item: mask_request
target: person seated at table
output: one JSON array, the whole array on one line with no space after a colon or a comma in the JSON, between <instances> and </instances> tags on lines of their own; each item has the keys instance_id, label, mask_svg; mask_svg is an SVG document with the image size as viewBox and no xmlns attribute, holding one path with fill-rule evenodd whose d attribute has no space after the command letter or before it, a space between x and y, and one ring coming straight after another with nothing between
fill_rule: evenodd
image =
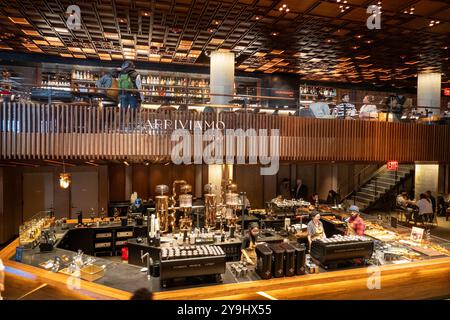
<instances>
[{"instance_id":1,"label":"person seated at table","mask_svg":"<svg viewBox=\"0 0 450 320\"><path fill-rule=\"evenodd\" d=\"M406 191L401 191L401 193L397 195L396 202L397 206L406 211L412 211L416 208L415 203L413 200L409 200L408 197L408 195Z\"/></svg>"},{"instance_id":2,"label":"person seated at table","mask_svg":"<svg viewBox=\"0 0 450 320\"><path fill-rule=\"evenodd\" d=\"M327 238L326 237L326 236L322 222L320 220L320 213L318 212L314 212L310 215L311 219L308 224L307 227L308 239L309 247L311 247L311 244L314 240Z\"/></svg>"},{"instance_id":3,"label":"person seated at table","mask_svg":"<svg viewBox=\"0 0 450 320\"><path fill-rule=\"evenodd\" d=\"M356 205L352 205L351 207L350 205L349 211L351 215L350 217L346 219L347 225L347 234L360 236L364 235L365 229L365 223L363 219L361 218L360 214L359 209Z\"/></svg>"},{"instance_id":4,"label":"person seated at table","mask_svg":"<svg viewBox=\"0 0 450 320\"><path fill-rule=\"evenodd\" d=\"M374 120L378 119L378 112L377 108L375 104L373 104L374 100L374 98L375 97L366 95L363 100L363 105L360 110L359 114L359 118L363 120Z\"/></svg>"},{"instance_id":5,"label":"person seated at table","mask_svg":"<svg viewBox=\"0 0 450 320\"><path fill-rule=\"evenodd\" d=\"M422 221L423 222L432 222L433 216L433 210L431 200L427 198L427 194L423 193L419 195L419 199L416 204L419 209L418 216Z\"/></svg>"}]
</instances>

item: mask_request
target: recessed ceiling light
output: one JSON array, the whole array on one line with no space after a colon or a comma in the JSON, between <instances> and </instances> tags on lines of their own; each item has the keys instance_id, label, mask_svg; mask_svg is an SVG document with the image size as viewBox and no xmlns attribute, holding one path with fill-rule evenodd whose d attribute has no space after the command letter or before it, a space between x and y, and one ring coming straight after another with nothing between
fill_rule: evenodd
<instances>
[{"instance_id":1,"label":"recessed ceiling light","mask_svg":"<svg viewBox=\"0 0 450 320\"><path fill-rule=\"evenodd\" d=\"M93 54L97 52L93 49L91 48L82 48L82 50L84 53Z\"/></svg>"},{"instance_id":2,"label":"recessed ceiling light","mask_svg":"<svg viewBox=\"0 0 450 320\"><path fill-rule=\"evenodd\" d=\"M97 54L99 55L100 60L109 60L107 61L111 60L111 58L110 54L102 53Z\"/></svg>"},{"instance_id":3,"label":"recessed ceiling light","mask_svg":"<svg viewBox=\"0 0 450 320\"><path fill-rule=\"evenodd\" d=\"M291 10L286 6L288 5L284 4L280 7L279 6L279 11L281 12L285 11L283 12L287 13Z\"/></svg>"},{"instance_id":4,"label":"recessed ceiling light","mask_svg":"<svg viewBox=\"0 0 450 320\"><path fill-rule=\"evenodd\" d=\"M49 44L47 41L43 40L34 40L32 41L38 45L48 46Z\"/></svg>"},{"instance_id":5,"label":"recessed ceiling light","mask_svg":"<svg viewBox=\"0 0 450 320\"><path fill-rule=\"evenodd\" d=\"M103 33L104 37L108 39L119 40L119 35L117 33L105 32Z\"/></svg>"},{"instance_id":6,"label":"recessed ceiling light","mask_svg":"<svg viewBox=\"0 0 450 320\"><path fill-rule=\"evenodd\" d=\"M263 57L268 53L261 52L257 52L253 55L259 57Z\"/></svg>"},{"instance_id":7,"label":"recessed ceiling light","mask_svg":"<svg viewBox=\"0 0 450 320\"><path fill-rule=\"evenodd\" d=\"M29 23L25 18L15 17L8 17L12 22L16 24L29 25Z\"/></svg>"},{"instance_id":8,"label":"recessed ceiling light","mask_svg":"<svg viewBox=\"0 0 450 320\"><path fill-rule=\"evenodd\" d=\"M125 45L134 46L135 42L133 39L122 39L122 45Z\"/></svg>"},{"instance_id":9,"label":"recessed ceiling light","mask_svg":"<svg viewBox=\"0 0 450 320\"><path fill-rule=\"evenodd\" d=\"M62 28L56 27L54 28L57 33L64 33L68 34L69 32L69 30L65 28Z\"/></svg>"},{"instance_id":10,"label":"recessed ceiling light","mask_svg":"<svg viewBox=\"0 0 450 320\"><path fill-rule=\"evenodd\" d=\"M278 36L279 34L279 32L271 32L271 35L274 36Z\"/></svg>"},{"instance_id":11,"label":"recessed ceiling light","mask_svg":"<svg viewBox=\"0 0 450 320\"><path fill-rule=\"evenodd\" d=\"M82 52L82 49L77 47L68 47L68 50L72 52Z\"/></svg>"},{"instance_id":12,"label":"recessed ceiling light","mask_svg":"<svg viewBox=\"0 0 450 320\"><path fill-rule=\"evenodd\" d=\"M194 41L186 40L181 40L180 42L180 46L192 46L193 42Z\"/></svg>"},{"instance_id":13,"label":"recessed ceiling light","mask_svg":"<svg viewBox=\"0 0 450 320\"><path fill-rule=\"evenodd\" d=\"M215 45L219 45L223 43L224 41L224 39L214 38L210 41L210 44Z\"/></svg>"},{"instance_id":14,"label":"recessed ceiling light","mask_svg":"<svg viewBox=\"0 0 450 320\"><path fill-rule=\"evenodd\" d=\"M27 35L34 36L41 36L39 32L35 30L32 30L22 29L22 32Z\"/></svg>"}]
</instances>

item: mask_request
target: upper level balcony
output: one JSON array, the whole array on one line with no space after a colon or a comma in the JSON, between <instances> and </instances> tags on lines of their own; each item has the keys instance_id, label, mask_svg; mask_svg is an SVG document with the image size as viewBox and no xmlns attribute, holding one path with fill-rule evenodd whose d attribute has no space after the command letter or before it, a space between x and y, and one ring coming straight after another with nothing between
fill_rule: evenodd
<instances>
[{"instance_id":1,"label":"upper level balcony","mask_svg":"<svg viewBox=\"0 0 450 320\"><path fill-rule=\"evenodd\" d=\"M321 162L335 161L340 162L377 162L389 160L404 162L428 161L433 162L450 162L450 125L428 125L424 123L396 123L381 121L368 121L306 118L284 115L263 114L244 110L232 111L225 109L208 112L165 110L166 109L153 110L141 108L137 111L114 108L107 108L73 105L50 105L14 103L2 103L0 107L0 156L1 160L14 159L91 159L163 162L170 160L172 149L178 142L170 138L175 129L188 129L191 139L195 128L202 128L202 133L213 127L218 128L221 134L225 134L227 129L255 130L256 134L262 134L261 129L267 129L270 135L272 129L279 129L279 161L294 162L308 161ZM251 139L247 139L246 156L249 155ZM203 141L203 147L209 142ZM222 142L225 149L226 140Z\"/></svg>"}]
</instances>

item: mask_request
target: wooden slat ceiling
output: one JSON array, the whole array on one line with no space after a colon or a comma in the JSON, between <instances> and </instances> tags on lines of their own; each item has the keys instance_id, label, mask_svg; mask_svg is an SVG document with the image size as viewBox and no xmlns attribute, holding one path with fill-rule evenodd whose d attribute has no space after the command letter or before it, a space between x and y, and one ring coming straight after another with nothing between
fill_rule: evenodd
<instances>
[{"instance_id":1,"label":"wooden slat ceiling","mask_svg":"<svg viewBox=\"0 0 450 320\"><path fill-rule=\"evenodd\" d=\"M281 73L296 73L306 80L341 81L355 83L392 84L399 87L414 86L417 70L443 71L443 84L449 83L449 66L450 0L386 0L382 1L362 0L290 0L280 1L258 0L157 0L146 1L124 0L88 0L75 2L81 8L82 30L75 31L67 29L65 9L74 2L69 0L11 0L0 2L0 50L11 50L42 53L70 58L114 60L131 59L156 62L206 65L209 61L205 54L212 50L230 50L238 53L237 68L250 72ZM366 28L367 5L380 3L382 10L381 30L370 30Z\"/></svg>"}]
</instances>

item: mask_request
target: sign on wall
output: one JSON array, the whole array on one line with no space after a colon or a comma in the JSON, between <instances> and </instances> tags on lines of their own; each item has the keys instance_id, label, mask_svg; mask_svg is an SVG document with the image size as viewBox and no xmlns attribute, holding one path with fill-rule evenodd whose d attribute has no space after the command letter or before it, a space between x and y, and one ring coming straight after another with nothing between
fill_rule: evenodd
<instances>
[{"instance_id":1,"label":"sign on wall","mask_svg":"<svg viewBox=\"0 0 450 320\"><path fill-rule=\"evenodd\" d=\"M392 171L397 171L398 169L398 161L388 161L387 164L387 170Z\"/></svg>"}]
</instances>

